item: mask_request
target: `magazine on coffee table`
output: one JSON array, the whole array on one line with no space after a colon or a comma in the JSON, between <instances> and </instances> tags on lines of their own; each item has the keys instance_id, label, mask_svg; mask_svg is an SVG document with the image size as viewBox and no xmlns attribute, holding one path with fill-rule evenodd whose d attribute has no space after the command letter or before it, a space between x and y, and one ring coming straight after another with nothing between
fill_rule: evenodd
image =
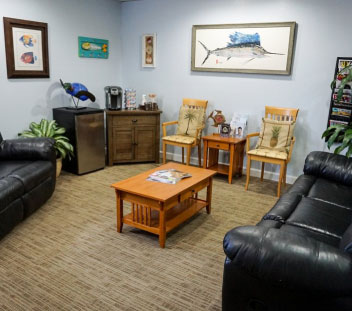
<instances>
[{"instance_id":1,"label":"magazine on coffee table","mask_svg":"<svg viewBox=\"0 0 352 311\"><path fill-rule=\"evenodd\" d=\"M151 181L155 181L163 183L171 184L175 184L179 181L184 178L191 177L192 175L188 173L176 170L177 169L170 169L166 170L162 170L156 171L150 175L148 176L147 180Z\"/></svg>"}]
</instances>

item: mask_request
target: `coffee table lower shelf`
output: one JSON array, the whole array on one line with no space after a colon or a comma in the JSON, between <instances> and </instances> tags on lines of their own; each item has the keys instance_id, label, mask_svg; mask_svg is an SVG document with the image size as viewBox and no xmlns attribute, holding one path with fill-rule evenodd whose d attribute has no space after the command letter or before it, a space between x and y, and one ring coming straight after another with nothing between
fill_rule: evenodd
<instances>
[{"instance_id":1,"label":"coffee table lower shelf","mask_svg":"<svg viewBox=\"0 0 352 311\"><path fill-rule=\"evenodd\" d=\"M132 212L123 217L123 223L149 232L154 234L159 235L161 231L160 222L160 211L147 206L133 205L132 203ZM203 200L193 198L189 198L170 209L165 212L165 229L166 233L168 233L179 225L199 212L203 208L208 206L207 202Z\"/></svg>"}]
</instances>

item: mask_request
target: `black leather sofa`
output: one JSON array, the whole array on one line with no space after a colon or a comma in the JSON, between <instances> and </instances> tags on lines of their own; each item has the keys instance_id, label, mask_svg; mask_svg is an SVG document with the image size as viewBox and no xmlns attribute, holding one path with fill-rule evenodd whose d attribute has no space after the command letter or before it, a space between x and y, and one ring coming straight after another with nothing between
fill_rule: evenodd
<instances>
[{"instance_id":1,"label":"black leather sofa","mask_svg":"<svg viewBox=\"0 0 352 311\"><path fill-rule=\"evenodd\" d=\"M47 201L51 196L55 189L56 177L56 155L54 147L54 141L47 138L31 138L7 140L3 140L0 133L0 239L4 236L18 223L30 215Z\"/></svg>"},{"instance_id":2,"label":"black leather sofa","mask_svg":"<svg viewBox=\"0 0 352 311\"><path fill-rule=\"evenodd\" d=\"M256 226L248 226L238 227L228 232L224 239L224 249L226 256L224 267L222 300L223 311L234 310L327 310L331 311L352 310L352 160L342 156L324 152L312 152L306 158L303 175L299 177L287 193L282 196L273 207Z\"/></svg>"}]
</instances>

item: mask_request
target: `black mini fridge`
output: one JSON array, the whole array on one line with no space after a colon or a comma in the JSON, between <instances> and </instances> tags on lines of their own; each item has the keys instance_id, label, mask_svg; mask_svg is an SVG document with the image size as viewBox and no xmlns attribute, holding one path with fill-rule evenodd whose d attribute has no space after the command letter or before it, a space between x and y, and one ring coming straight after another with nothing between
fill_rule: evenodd
<instances>
[{"instance_id":1,"label":"black mini fridge","mask_svg":"<svg viewBox=\"0 0 352 311\"><path fill-rule=\"evenodd\" d=\"M104 110L100 109L86 107L82 109L75 109L64 107L53 109L53 118L58 124L66 129L65 135L70 139L70 143L74 146L74 157L69 161L67 156L63 162L63 170L79 175L105 168L105 151L104 116Z\"/></svg>"}]
</instances>

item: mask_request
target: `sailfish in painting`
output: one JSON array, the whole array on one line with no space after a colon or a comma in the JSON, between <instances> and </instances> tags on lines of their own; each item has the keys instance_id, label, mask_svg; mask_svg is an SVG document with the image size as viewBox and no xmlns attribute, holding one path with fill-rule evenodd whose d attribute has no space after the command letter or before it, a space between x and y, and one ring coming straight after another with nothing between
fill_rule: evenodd
<instances>
[{"instance_id":1,"label":"sailfish in painting","mask_svg":"<svg viewBox=\"0 0 352 311\"><path fill-rule=\"evenodd\" d=\"M248 62L249 62L256 58L262 58L268 55L284 55L286 54L275 53L266 51L261 45L260 39L260 35L258 33L252 34L245 34L237 31L233 34L229 35L230 42L228 42L226 47L218 48L214 50L210 50L200 41L198 41L203 47L206 50L207 54L202 64L203 65L207 60L211 54L215 55L219 57L226 57L228 60L234 57L239 58L249 58Z\"/></svg>"}]
</instances>

